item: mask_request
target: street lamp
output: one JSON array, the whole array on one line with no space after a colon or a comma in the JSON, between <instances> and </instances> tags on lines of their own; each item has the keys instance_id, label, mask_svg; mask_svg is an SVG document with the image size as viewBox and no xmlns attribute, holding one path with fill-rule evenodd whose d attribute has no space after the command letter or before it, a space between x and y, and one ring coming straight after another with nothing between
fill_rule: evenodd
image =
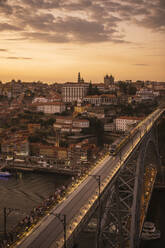
<instances>
[{"instance_id":1,"label":"street lamp","mask_svg":"<svg viewBox=\"0 0 165 248\"><path fill-rule=\"evenodd\" d=\"M66 243L66 214L62 214L60 213L58 214L50 213L59 219L63 226L64 234L64 248L67 248Z\"/></svg>"},{"instance_id":2,"label":"street lamp","mask_svg":"<svg viewBox=\"0 0 165 248\"><path fill-rule=\"evenodd\" d=\"M101 203L100 199L101 187L101 175L90 175L88 176L92 176L96 181L98 185L98 217L97 232L97 237L96 244L96 248L99 248L99 245L100 241L99 243L100 238L101 222Z\"/></svg>"}]
</instances>

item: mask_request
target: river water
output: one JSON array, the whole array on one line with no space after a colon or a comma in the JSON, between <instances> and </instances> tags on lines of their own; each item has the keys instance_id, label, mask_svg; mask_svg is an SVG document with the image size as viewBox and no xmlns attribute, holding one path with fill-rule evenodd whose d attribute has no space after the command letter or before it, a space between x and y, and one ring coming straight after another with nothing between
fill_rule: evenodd
<instances>
[{"instance_id":1,"label":"river water","mask_svg":"<svg viewBox=\"0 0 165 248\"><path fill-rule=\"evenodd\" d=\"M69 184L70 180L70 177L56 175L54 174L41 174L28 172L26 173L16 173L12 175L12 176L8 178L4 178L0 177L0 233L4 232L3 231L4 221L3 222L4 216L3 212L5 207L8 209L10 208L19 210L10 211L12 212L7 216L7 230L9 230L13 227L16 226L17 222L23 218L30 213L30 212L34 207L38 207L45 199L51 195L56 191L58 187Z\"/></svg>"},{"instance_id":2,"label":"river water","mask_svg":"<svg viewBox=\"0 0 165 248\"><path fill-rule=\"evenodd\" d=\"M160 240L153 240L142 242L141 247L142 248L164 248L165 246L165 190L154 190L152 195L151 200L149 207L147 216L146 220L150 221L155 223L157 228L159 229L161 233L161 237Z\"/></svg>"}]
</instances>

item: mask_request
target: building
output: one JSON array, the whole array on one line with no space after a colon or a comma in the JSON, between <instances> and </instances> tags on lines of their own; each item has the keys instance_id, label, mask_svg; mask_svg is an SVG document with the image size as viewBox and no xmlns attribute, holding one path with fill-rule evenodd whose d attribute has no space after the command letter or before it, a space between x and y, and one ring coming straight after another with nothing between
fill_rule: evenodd
<instances>
[{"instance_id":1,"label":"building","mask_svg":"<svg viewBox=\"0 0 165 248\"><path fill-rule=\"evenodd\" d=\"M159 94L158 92L154 92L153 90L145 88L141 88L140 90L136 92L136 96L140 97L142 101L146 101L151 100L149 101L155 100L153 99L159 95Z\"/></svg>"},{"instance_id":2,"label":"building","mask_svg":"<svg viewBox=\"0 0 165 248\"><path fill-rule=\"evenodd\" d=\"M1 144L1 150L2 154L6 154L6 155L8 154L16 156L16 155L19 156L28 156L29 154L29 143L27 138L17 138L11 137L13 138L4 139Z\"/></svg>"},{"instance_id":3,"label":"building","mask_svg":"<svg viewBox=\"0 0 165 248\"><path fill-rule=\"evenodd\" d=\"M39 124L34 123L30 123L26 126L28 126L28 129L29 133L34 133L37 131L35 130L39 130L41 127L41 125Z\"/></svg>"},{"instance_id":4,"label":"building","mask_svg":"<svg viewBox=\"0 0 165 248\"><path fill-rule=\"evenodd\" d=\"M89 103L95 105L100 106L102 102L102 99L100 95L89 95L85 97L84 97L83 101L87 103Z\"/></svg>"},{"instance_id":5,"label":"building","mask_svg":"<svg viewBox=\"0 0 165 248\"><path fill-rule=\"evenodd\" d=\"M108 76L108 73L104 78L104 83L106 88L110 87L109 86L114 84L114 77L112 75Z\"/></svg>"},{"instance_id":6,"label":"building","mask_svg":"<svg viewBox=\"0 0 165 248\"><path fill-rule=\"evenodd\" d=\"M61 102L62 100L61 95L57 93L53 92L52 95L53 96L45 97L40 97L42 96L38 97L35 97L32 102L32 104L35 103L40 103L55 102Z\"/></svg>"},{"instance_id":7,"label":"building","mask_svg":"<svg viewBox=\"0 0 165 248\"><path fill-rule=\"evenodd\" d=\"M75 166L80 164L83 165L83 164L88 162L94 153L96 146L95 144L89 144L89 143L88 139L84 139L84 140L76 144L71 144L68 150L68 159L70 160L71 164L71 166Z\"/></svg>"},{"instance_id":8,"label":"building","mask_svg":"<svg viewBox=\"0 0 165 248\"><path fill-rule=\"evenodd\" d=\"M82 99L87 95L89 86L89 83L73 83L67 82L69 83L65 83L62 88L62 98L64 102L75 102Z\"/></svg>"},{"instance_id":9,"label":"building","mask_svg":"<svg viewBox=\"0 0 165 248\"><path fill-rule=\"evenodd\" d=\"M139 117L127 116L121 116L115 119L115 125L116 131L123 132L127 131L132 127L134 126L144 118Z\"/></svg>"},{"instance_id":10,"label":"building","mask_svg":"<svg viewBox=\"0 0 165 248\"><path fill-rule=\"evenodd\" d=\"M64 103L60 102L42 102L44 103L39 103L35 104L36 109L38 112L42 112L46 114L48 114L61 113L65 111L66 107Z\"/></svg>"},{"instance_id":11,"label":"building","mask_svg":"<svg viewBox=\"0 0 165 248\"><path fill-rule=\"evenodd\" d=\"M83 77L82 79L79 72L78 74L78 78L77 83L72 82L68 82L64 84L63 83L62 90L62 98L63 102L75 102L79 100L81 100L87 95L89 87L89 83L86 82L85 83Z\"/></svg>"},{"instance_id":12,"label":"building","mask_svg":"<svg viewBox=\"0 0 165 248\"><path fill-rule=\"evenodd\" d=\"M63 116L60 116L56 117L56 123L54 123L54 126L53 124L55 130L56 130L60 129L62 133L63 132L70 132L77 133L81 132L83 128L89 128L90 125L89 120L83 119L78 119L70 117Z\"/></svg>"},{"instance_id":13,"label":"building","mask_svg":"<svg viewBox=\"0 0 165 248\"><path fill-rule=\"evenodd\" d=\"M93 106L95 107L90 107L87 112L87 115L90 117L95 117L99 119L104 119L105 117L105 108L102 106Z\"/></svg>"},{"instance_id":14,"label":"building","mask_svg":"<svg viewBox=\"0 0 165 248\"><path fill-rule=\"evenodd\" d=\"M106 105L116 105L117 103L117 97L115 95L111 94L104 94L100 95L90 95L83 98L84 102L92 104L97 106Z\"/></svg>"},{"instance_id":15,"label":"building","mask_svg":"<svg viewBox=\"0 0 165 248\"><path fill-rule=\"evenodd\" d=\"M113 123L108 123L104 124L104 131L107 132L111 132L115 131L115 124Z\"/></svg>"},{"instance_id":16,"label":"building","mask_svg":"<svg viewBox=\"0 0 165 248\"><path fill-rule=\"evenodd\" d=\"M68 153L67 148L59 147L57 147L53 145L49 146L44 144L38 143L31 143L30 146L30 150L32 155L43 157L45 158L43 159L49 158L62 160L67 158Z\"/></svg>"}]
</instances>

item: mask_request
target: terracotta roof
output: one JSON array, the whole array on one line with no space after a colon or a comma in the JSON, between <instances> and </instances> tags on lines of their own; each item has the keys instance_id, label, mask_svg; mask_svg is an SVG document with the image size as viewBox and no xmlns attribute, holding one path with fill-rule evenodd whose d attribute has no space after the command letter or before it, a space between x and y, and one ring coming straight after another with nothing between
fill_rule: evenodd
<instances>
[{"instance_id":1,"label":"terracotta roof","mask_svg":"<svg viewBox=\"0 0 165 248\"><path fill-rule=\"evenodd\" d=\"M98 95L89 95L84 98L100 98L102 96Z\"/></svg>"},{"instance_id":2,"label":"terracotta roof","mask_svg":"<svg viewBox=\"0 0 165 248\"><path fill-rule=\"evenodd\" d=\"M57 116L56 119L64 119L71 120L74 119L70 116Z\"/></svg>"},{"instance_id":3,"label":"terracotta roof","mask_svg":"<svg viewBox=\"0 0 165 248\"><path fill-rule=\"evenodd\" d=\"M101 97L116 98L116 96L111 94L102 94Z\"/></svg>"}]
</instances>

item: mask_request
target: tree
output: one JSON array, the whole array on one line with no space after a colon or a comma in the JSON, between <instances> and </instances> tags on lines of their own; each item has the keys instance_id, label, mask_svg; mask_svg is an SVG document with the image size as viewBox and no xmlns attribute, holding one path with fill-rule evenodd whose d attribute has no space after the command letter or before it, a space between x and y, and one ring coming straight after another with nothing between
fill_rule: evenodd
<instances>
[{"instance_id":1,"label":"tree","mask_svg":"<svg viewBox=\"0 0 165 248\"><path fill-rule=\"evenodd\" d=\"M131 95L135 95L137 90L135 86L131 85L129 85L128 90L128 94Z\"/></svg>"},{"instance_id":2,"label":"tree","mask_svg":"<svg viewBox=\"0 0 165 248\"><path fill-rule=\"evenodd\" d=\"M96 87L98 86L93 87L91 82L89 85L88 91L88 95L99 95L100 93L98 88Z\"/></svg>"},{"instance_id":3,"label":"tree","mask_svg":"<svg viewBox=\"0 0 165 248\"><path fill-rule=\"evenodd\" d=\"M92 95L92 83L90 83L89 86L88 91L88 95Z\"/></svg>"},{"instance_id":4,"label":"tree","mask_svg":"<svg viewBox=\"0 0 165 248\"><path fill-rule=\"evenodd\" d=\"M128 92L128 83L127 83L120 81L119 84L120 91L124 93L125 94L129 93Z\"/></svg>"},{"instance_id":5,"label":"tree","mask_svg":"<svg viewBox=\"0 0 165 248\"><path fill-rule=\"evenodd\" d=\"M47 127L52 126L54 124L55 120L53 118L49 118L49 119L42 122L42 126Z\"/></svg>"},{"instance_id":6,"label":"tree","mask_svg":"<svg viewBox=\"0 0 165 248\"><path fill-rule=\"evenodd\" d=\"M98 119L96 118L91 118L90 121L90 133L95 135L97 138L97 145L100 146L103 144L103 136L104 130L102 122Z\"/></svg>"}]
</instances>

